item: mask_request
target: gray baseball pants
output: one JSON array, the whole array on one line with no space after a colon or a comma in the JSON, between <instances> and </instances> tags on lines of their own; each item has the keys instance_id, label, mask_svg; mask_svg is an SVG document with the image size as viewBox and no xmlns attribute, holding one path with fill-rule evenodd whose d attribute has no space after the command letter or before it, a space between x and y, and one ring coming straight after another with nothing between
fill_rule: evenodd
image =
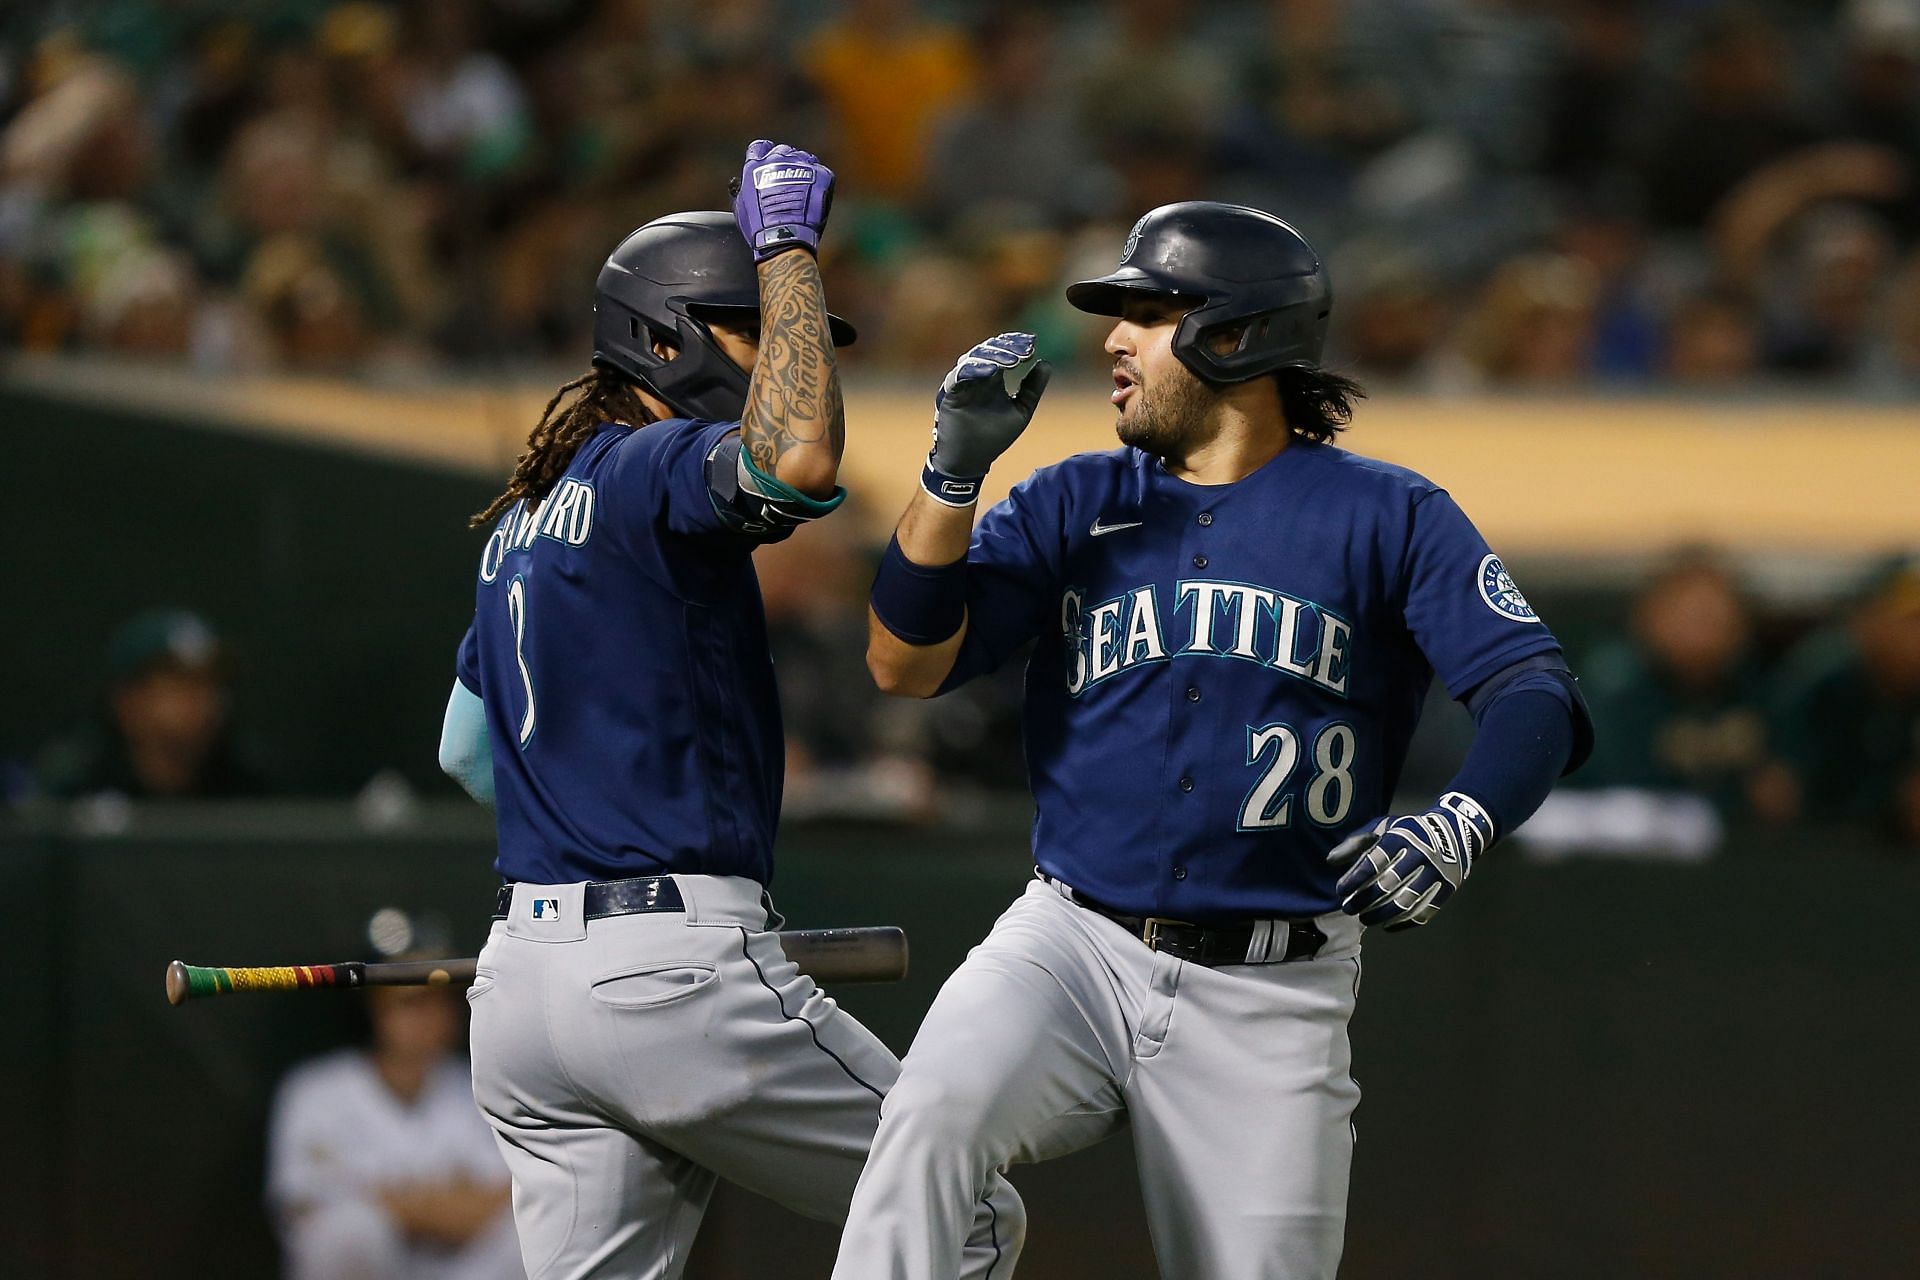
<instances>
[{"instance_id":1,"label":"gray baseball pants","mask_svg":"<svg viewBox=\"0 0 1920 1280\"><path fill-rule=\"evenodd\" d=\"M1047 1160L1088 1146L1131 1124L1148 1224L1161 1274L1174 1280L1315 1280L1335 1276L1342 1248L1358 1088L1351 1075L1347 1028L1360 979L1358 921L1337 912L1317 920L1329 940L1314 960L1208 968L1153 951L1117 923L1069 901L1057 887L1036 880L949 978L919 1031L883 1107L881 1125L845 1227L834 1280L947 1280L958 1275L972 1207L1009 1163Z\"/></svg>"},{"instance_id":2,"label":"gray baseball pants","mask_svg":"<svg viewBox=\"0 0 1920 1280\"><path fill-rule=\"evenodd\" d=\"M900 1064L883 1044L798 971L782 950L758 884L737 877L675 876L687 910L582 920L583 885L516 885L508 918L495 923L471 990L473 1086L512 1176L514 1216L528 1277L669 1280L680 1276L716 1179L726 1179L812 1218L842 1223L878 1123L881 1100L897 1079ZM999 1177L984 1178L954 1242L949 1273L975 1280L1007 1280L1024 1236L1024 1211L1012 1188Z\"/></svg>"}]
</instances>

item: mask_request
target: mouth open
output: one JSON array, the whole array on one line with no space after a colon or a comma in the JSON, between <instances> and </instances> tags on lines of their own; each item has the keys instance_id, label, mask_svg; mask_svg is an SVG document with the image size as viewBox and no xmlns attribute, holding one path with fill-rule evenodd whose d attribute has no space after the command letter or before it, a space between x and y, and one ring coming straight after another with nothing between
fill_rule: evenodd
<instances>
[{"instance_id":1,"label":"mouth open","mask_svg":"<svg viewBox=\"0 0 1920 1280\"><path fill-rule=\"evenodd\" d=\"M1116 387L1110 395L1110 401L1117 406L1123 405L1128 398L1137 390L1138 385L1134 377L1123 368L1115 367L1112 377Z\"/></svg>"}]
</instances>

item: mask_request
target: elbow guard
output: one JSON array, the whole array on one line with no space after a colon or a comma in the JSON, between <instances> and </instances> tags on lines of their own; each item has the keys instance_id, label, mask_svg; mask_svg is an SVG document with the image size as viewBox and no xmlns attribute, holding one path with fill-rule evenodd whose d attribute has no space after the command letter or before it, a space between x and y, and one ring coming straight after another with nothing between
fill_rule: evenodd
<instances>
[{"instance_id":1,"label":"elbow guard","mask_svg":"<svg viewBox=\"0 0 1920 1280\"><path fill-rule=\"evenodd\" d=\"M759 470L747 455L737 434L722 441L706 459L708 493L721 518L737 532L766 541L784 540L796 527L835 511L845 499L846 491L838 486L830 499L814 499Z\"/></svg>"}]
</instances>

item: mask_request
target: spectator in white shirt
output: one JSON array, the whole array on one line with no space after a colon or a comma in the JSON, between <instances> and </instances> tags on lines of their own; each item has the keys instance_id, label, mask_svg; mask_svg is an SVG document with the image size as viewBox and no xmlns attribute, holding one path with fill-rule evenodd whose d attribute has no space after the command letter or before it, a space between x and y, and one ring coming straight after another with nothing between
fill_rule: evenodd
<instances>
[{"instance_id":1,"label":"spectator in white shirt","mask_svg":"<svg viewBox=\"0 0 1920 1280\"><path fill-rule=\"evenodd\" d=\"M473 1098L468 1065L453 1052L463 1026L457 995L447 987L371 989L367 994L374 1033L371 1047L338 1051L297 1067L282 1082L274 1105L269 1144L268 1200L283 1239L288 1280L504 1280L524 1276L509 1206L509 1178Z\"/></svg>"}]
</instances>

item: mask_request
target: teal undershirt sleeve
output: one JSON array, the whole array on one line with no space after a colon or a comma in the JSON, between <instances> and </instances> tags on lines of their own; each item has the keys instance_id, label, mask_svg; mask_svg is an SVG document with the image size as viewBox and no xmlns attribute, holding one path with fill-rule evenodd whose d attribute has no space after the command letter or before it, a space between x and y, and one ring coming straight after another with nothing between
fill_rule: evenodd
<instances>
[{"instance_id":1,"label":"teal undershirt sleeve","mask_svg":"<svg viewBox=\"0 0 1920 1280\"><path fill-rule=\"evenodd\" d=\"M490 808L496 800L491 749L482 699L456 679L447 705L439 748L439 766L477 801Z\"/></svg>"}]
</instances>

